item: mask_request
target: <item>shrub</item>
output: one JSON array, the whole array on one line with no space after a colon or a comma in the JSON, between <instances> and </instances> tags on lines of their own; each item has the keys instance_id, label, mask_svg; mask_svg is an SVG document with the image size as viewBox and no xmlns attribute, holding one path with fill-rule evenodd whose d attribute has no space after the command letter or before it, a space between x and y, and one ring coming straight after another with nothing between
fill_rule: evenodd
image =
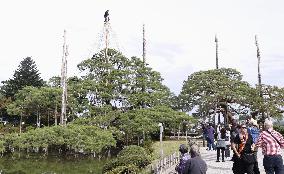
<instances>
[{"instance_id":1,"label":"shrub","mask_svg":"<svg viewBox=\"0 0 284 174\"><path fill-rule=\"evenodd\" d=\"M119 166L110 171L105 173L106 174L120 174L137 173L139 172L139 168L136 166L132 164L125 166Z\"/></svg>"},{"instance_id":2,"label":"shrub","mask_svg":"<svg viewBox=\"0 0 284 174\"><path fill-rule=\"evenodd\" d=\"M108 172L116 170L126 171L134 169L133 166L134 166L137 168L142 168L150 164L150 157L147 153L145 149L139 146L133 145L129 146L126 147L126 148L119 152L117 158L112 160L106 164L105 165L103 168L103 172Z\"/></svg>"}]
</instances>

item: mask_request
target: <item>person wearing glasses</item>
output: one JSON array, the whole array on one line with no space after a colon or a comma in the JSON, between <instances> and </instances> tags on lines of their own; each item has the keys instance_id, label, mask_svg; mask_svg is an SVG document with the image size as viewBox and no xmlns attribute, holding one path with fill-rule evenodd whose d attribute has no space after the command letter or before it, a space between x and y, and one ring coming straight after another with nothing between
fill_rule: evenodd
<instances>
[{"instance_id":1,"label":"person wearing glasses","mask_svg":"<svg viewBox=\"0 0 284 174\"><path fill-rule=\"evenodd\" d=\"M240 133L238 134L237 135L232 143L232 150L234 151L233 162L233 167L232 169L234 174L243 174L245 173L250 174L254 174L254 164L256 161L253 151L254 149L254 145L252 136L248 133L247 129L246 124L242 124L241 127Z\"/></svg>"}]
</instances>

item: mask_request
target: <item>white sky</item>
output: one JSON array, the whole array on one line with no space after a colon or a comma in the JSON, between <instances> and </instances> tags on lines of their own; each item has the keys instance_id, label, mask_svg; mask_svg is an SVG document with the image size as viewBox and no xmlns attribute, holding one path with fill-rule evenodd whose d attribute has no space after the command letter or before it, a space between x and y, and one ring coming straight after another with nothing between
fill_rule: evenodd
<instances>
[{"instance_id":1,"label":"white sky","mask_svg":"<svg viewBox=\"0 0 284 174\"><path fill-rule=\"evenodd\" d=\"M71 0L11 0L7 1L1 0L0 5L0 56L1 60L0 71L0 81L10 79L23 58L31 56L36 63L43 79L47 80L51 77L60 74L63 38L63 30L67 29L67 37L69 46L68 71L68 76L79 75L76 65L93 54L98 48L99 42L99 36L103 26L103 15L106 10L110 9L110 22L120 49L125 55L142 57L142 26L145 22L146 29L147 51L147 61L151 67L160 72L165 80L164 84L177 94L181 91L182 83L193 72L215 68L215 48L214 35L218 34L219 44L219 66L235 68L243 74L245 80L252 85L257 84L257 62L254 35L257 33L261 52L261 63L262 83L284 87L283 75L284 71L284 26L283 22L284 16L284 1L280 0L180 0L173 1L163 0Z\"/></svg>"}]
</instances>

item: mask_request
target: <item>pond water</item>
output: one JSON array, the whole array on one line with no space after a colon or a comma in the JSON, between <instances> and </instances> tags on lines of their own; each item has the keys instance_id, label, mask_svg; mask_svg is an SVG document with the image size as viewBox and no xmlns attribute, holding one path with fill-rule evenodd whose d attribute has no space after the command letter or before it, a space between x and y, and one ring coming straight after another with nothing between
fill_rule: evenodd
<instances>
[{"instance_id":1,"label":"pond water","mask_svg":"<svg viewBox=\"0 0 284 174\"><path fill-rule=\"evenodd\" d=\"M0 174L101 174L103 165L105 164L107 160L89 159L67 159L51 157L47 158L39 158L17 159L9 157L2 157L0 160Z\"/></svg>"}]
</instances>

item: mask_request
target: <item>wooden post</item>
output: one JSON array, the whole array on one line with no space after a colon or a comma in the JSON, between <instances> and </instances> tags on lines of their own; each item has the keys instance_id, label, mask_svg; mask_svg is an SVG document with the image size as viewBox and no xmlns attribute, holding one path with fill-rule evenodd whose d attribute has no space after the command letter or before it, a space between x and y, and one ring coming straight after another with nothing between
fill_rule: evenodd
<instances>
[{"instance_id":1,"label":"wooden post","mask_svg":"<svg viewBox=\"0 0 284 174\"><path fill-rule=\"evenodd\" d=\"M66 84L67 78L67 62L68 50L68 46L66 44L66 30L64 30L64 34L63 39L64 37L63 48L62 64L61 69L61 79L62 97L62 102L61 113L60 122L61 126L66 126L67 117L66 115L67 97L67 82Z\"/></svg>"},{"instance_id":2,"label":"wooden post","mask_svg":"<svg viewBox=\"0 0 284 174\"><path fill-rule=\"evenodd\" d=\"M256 34L255 37L255 44L257 48L257 52L258 66L258 80L259 94L263 101L263 97L262 84L261 80L260 65L260 57L261 59L259 47L257 36ZM259 108L261 109L260 111L262 115L262 121L264 122L265 119L264 108Z\"/></svg>"},{"instance_id":3,"label":"wooden post","mask_svg":"<svg viewBox=\"0 0 284 174\"><path fill-rule=\"evenodd\" d=\"M218 62L218 42L217 35L215 35L215 39L216 49L216 69L220 68L219 67Z\"/></svg>"}]
</instances>

